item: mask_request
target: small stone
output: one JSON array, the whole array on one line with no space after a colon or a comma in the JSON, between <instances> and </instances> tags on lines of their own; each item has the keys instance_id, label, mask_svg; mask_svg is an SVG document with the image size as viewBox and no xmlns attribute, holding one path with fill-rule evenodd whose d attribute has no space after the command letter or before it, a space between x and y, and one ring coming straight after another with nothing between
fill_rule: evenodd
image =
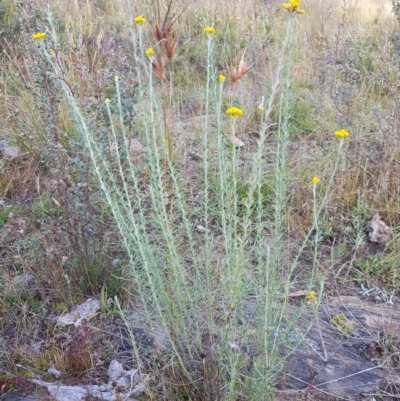
<instances>
[{"instance_id":1,"label":"small stone","mask_svg":"<svg viewBox=\"0 0 400 401\"><path fill-rule=\"evenodd\" d=\"M238 138L236 137L232 137L232 135L228 135L227 137L230 142L233 143L236 148L240 148L245 146L245 143Z\"/></svg>"},{"instance_id":2,"label":"small stone","mask_svg":"<svg viewBox=\"0 0 400 401\"><path fill-rule=\"evenodd\" d=\"M5 148L8 147L8 143L7 140L3 139L1 139L0 142L0 151L4 151Z\"/></svg>"},{"instance_id":3,"label":"small stone","mask_svg":"<svg viewBox=\"0 0 400 401\"><path fill-rule=\"evenodd\" d=\"M61 372L53 367L52 367L48 369L47 373L48 373L54 377L58 379L59 378L61 377Z\"/></svg>"},{"instance_id":4,"label":"small stone","mask_svg":"<svg viewBox=\"0 0 400 401\"><path fill-rule=\"evenodd\" d=\"M128 388L139 381L140 377L136 370L127 370L129 371L124 370L122 363L121 363L116 360L111 360L108 371L110 379L110 383L114 381L117 385L126 389L130 389Z\"/></svg>"},{"instance_id":5,"label":"small stone","mask_svg":"<svg viewBox=\"0 0 400 401\"><path fill-rule=\"evenodd\" d=\"M79 327L83 320L88 320L96 315L96 314L101 307L100 301L95 299L89 298L84 302L76 306L71 312L64 315L60 316L54 318L58 323L64 326L67 325L74 325L75 327Z\"/></svg>"},{"instance_id":6,"label":"small stone","mask_svg":"<svg viewBox=\"0 0 400 401\"><path fill-rule=\"evenodd\" d=\"M373 217L372 220L368 222L366 230L368 234L369 241L374 243L385 244L390 240L392 233L391 229L381 218L377 212Z\"/></svg>"},{"instance_id":7,"label":"small stone","mask_svg":"<svg viewBox=\"0 0 400 401\"><path fill-rule=\"evenodd\" d=\"M128 147L130 152L133 153L144 153L146 152L146 148L142 145L140 141L136 139L130 139L128 142Z\"/></svg>"},{"instance_id":8,"label":"small stone","mask_svg":"<svg viewBox=\"0 0 400 401\"><path fill-rule=\"evenodd\" d=\"M196 227L198 232L203 233L207 230L206 229L205 227L201 225L197 225L197 227Z\"/></svg>"},{"instance_id":9,"label":"small stone","mask_svg":"<svg viewBox=\"0 0 400 401\"><path fill-rule=\"evenodd\" d=\"M145 391L145 386L141 381L137 370L132 369L128 370L124 369L122 364L116 360L111 360L109 368L109 382L105 385L84 385L84 384L72 386L62 384L58 382L54 383L50 383L34 379L30 381L40 387L46 388L55 401L82 401L92 399L107 401L115 401L116 399L133 400L130 396L132 394L137 394Z\"/></svg>"},{"instance_id":10,"label":"small stone","mask_svg":"<svg viewBox=\"0 0 400 401\"><path fill-rule=\"evenodd\" d=\"M17 157L21 155L21 149L17 146L8 146L3 149L4 153L4 155L9 157L12 159Z\"/></svg>"}]
</instances>

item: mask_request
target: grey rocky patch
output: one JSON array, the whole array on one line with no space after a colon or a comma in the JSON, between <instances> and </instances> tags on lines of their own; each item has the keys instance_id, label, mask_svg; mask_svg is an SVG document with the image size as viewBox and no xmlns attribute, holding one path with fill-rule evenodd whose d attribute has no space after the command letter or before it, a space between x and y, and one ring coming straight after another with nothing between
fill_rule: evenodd
<instances>
[{"instance_id":1,"label":"grey rocky patch","mask_svg":"<svg viewBox=\"0 0 400 401\"><path fill-rule=\"evenodd\" d=\"M109 376L109 382L105 385L82 385L70 386L59 383L49 383L39 380L32 380L33 384L46 388L55 401L82 401L86 400L90 397L107 401L116 401L121 399L126 400L134 400L133 396L143 392L145 388L136 369L124 370L122 364L116 360L112 360L109 366L108 372Z\"/></svg>"},{"instance_id":2,"label":"grey rocky patch","mask_svg":"<svg viewBox=\"0 0 400 401\"><path fill-rule=\"evenodd\" d=\"M57 379L61 377L61 372L53 367L52 367L48 369L47 373L48 373Z\"/></svg>"},{"instance_id":3,"label":"grey rocky patch","mask_svg":"<svg viewBox=\"0 0 400 401\"><path fill-rule=\"evenodd\" d=\"M17 157L21 155L21 149L17 146L7 146L3 148L4 157L5 156L6 156L12 159Z\"/></svg>"},{"instance_id":4,"label":"grey rocky patch","mask_svg":"<svg viewBox=\"0 0 400 401\"><path fill-rule=\"evenodd\" d=\"M135 139L130 139L128 143L129 151L132 153L145 153L146 151L146 149L139 140Z\"/></svg>"},{"instance_id":5,"label":"grey rocky patch","mask_svg":"<svg viewBox=\"0 0 400 401\"><path fill-rule=\"evenodd\" d=\"M5 139L1 139L0 142L0 151L4 151L5 148L8 147L8 143Z\"/></svg>"},{"instance_id":6,"label":"grey rocky patch","mask_svg":"<svg viewBox=\"0 0 400 401\"><path fill-rule=\"evenodd\" d=\"M206 232L206 228L205 227L201 225L197 225L196 229L197 229L198 232L202 233Z\"/></svg>"},{"instance_id":7,"label":"grey rocky patch","mask_svg":"<svg viewBox=\"0 0 400 401\"><path fill-rule=\"evenodd\" d=\"M245 143L238 138L231 135L227 135L228 140L232 143L233 143L236 148L241 148L245 146Z\"/></svg>"},{"instance_id":8,"label":"grey rocky patch","mask_svg":"<svg viewBox=\"0 0 400 401\"><path fill-rule=\"evenodd\" d=\"M89 298L83 303L78 305L69 313L54 318L58 323L64 326L67 325L74 325L75 327L79 327L83 320L88 320L96 314L101 308L101 302L95 299Z\"/></svg>"},{"instance_id":9,"label":"grey rocky patch","mask_svg":"<svg viewBox=\"0 0 400 401\"><path fill-rule=\"evenodd\" d=\"M367 224L367 228L366 229L368 236L370 242L375 243L382 244L386 244L390 240L392 233L391 229L381 218L377 212Z\"/></svg>"},{"instance_id":10,"label":"grey rocky patch","mask_svg":"<svg viewBox=\"0 0 400 401\"><path fill-rule=\"evenodd\" d=\"M318 322L314 321L309 331L306 327L312 321L312 311L307 309L303 311L297 329L300 333L308 330L303 343L299 345L288 359L286 366L285 375L281 376L277 389L288 391L303 391L297 398L285 397L285 400L299 400L304 399L304 392L309 386L310 400L360 400L363 394L367 392L377 392L380 386L384 384L387 379L383 368L388 363L387 356L375 337L378 327L389 339L396 335L400 322L399 307L369 304L355 296L341 296L339 297L327 297L323 303L323 309L318 314ZM345 335L332 326L330 318L341 313L345 313L354 330L351 334Z\"/></svg>"},{"instance_id":11,"label":"grey rocky patch","mask_svg":"<svg viewBox=\"0 0 400 401\"><path fill-rule=\"evenodd\" d=\"M1 399L3 401L39 401L39 398L35 395L37 394L23 394L18 392L12 391L14 392L9 392L3 395Z\"/></svg>"}]
</instances>

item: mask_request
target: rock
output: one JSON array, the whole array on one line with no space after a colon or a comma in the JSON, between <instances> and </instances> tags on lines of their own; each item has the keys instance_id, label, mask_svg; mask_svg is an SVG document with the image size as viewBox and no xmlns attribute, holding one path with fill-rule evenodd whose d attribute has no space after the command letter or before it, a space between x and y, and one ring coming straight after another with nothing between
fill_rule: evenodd
<instances>
[{"instance_id":1,"label":"rock","mask_svg":"<svg viewBox=\"0 0 400 401\"><path fill-rule=\"evenodd\" d=\"M137 165L141 163L143 155L147 151L146 149L139 140L135 139L130 139L128 142L128 147L130 155L131 160L134 165Z\"/></svg>"},{"instance_id":2,"label":"rock","mask_svg":"<svg viewBox=\"0 0 400 401\"><path fill-rule=\"evenodd\" d=\"M8 147L4 147L3 151L5 156L7 156L12 159L17 157L21 155L21 149L17 146L6 146Z\"/></svg>"},{"instance_id":3,"label":"rock","mask_svg":"<svg viewBox=\"0 0 400 401\"><path fill-rule=\"evenodd\" d=\"M48 369L47 373L48 373L53 376L57 379L61 377L61 372L53 367L52 367Z\"/></svg>"},{"instance_id":4,"label":"rock","mask_svg":"<svg viewBox=\"0 0 400 401\"><path fill-rule=\"evenodd\" d=\"M1 141L0 139L0 151L4 151L5 148L8 147L8 144L7 140L2 139Z\"/></svg>"},{"instance_id":5,"label":"rock","mask_svg":"<svg viewBox=\"0 0 400 401\"><path fill-rule=\"evenodd\" d=\"M146 152L146 148L142 145L140 141L136 139L130 139L128 142L128 147L130 152L133 153L144 153Z\"/></svg>"},{"instance_id":6,"label":"rock","mask_svg":"<svg viewBox=\"0 0 400 401\"><path fill-rule=\"evenodd\" d=\"M122 364L116 360L114 360L110 363L108 371L110 379L110 383L115 384L119 387L122 387L129 390L131 383L137 383L140 378L136 370L132 370L126 371L124 370Z\"/></svg>"},{"instance_id":7,"label":"rock","mask_svg":"<svg viewBox=\"0 0 400 401\"><path fill-rule=\"evenodd\" d=\"M206 228L205 227L201 225L197 225L196 228L198 232L202 233L206 232Z\"/></svg>"},{"instance_id":8,"label":"rock","mask_svg":"<svg viewBox=\"0 0 400 401\"><path fill-rule=\"evenodd\" d=\"M24 394L17 392L11 391L13 392L8 392L2 396L1 400L4 401L39 401L39 398L35 395L37 394Z\"/></svg>"},{"instance_id":9,"label":"rock","mask_svg":"<svg viewBox=\"0 0 400 401\"><path fill-rule=\"evenodd\" d=\"M374 243L385 244L390 240L392 233L391 229L381 218L377 212L373 217L371 221L368 221L366 230L368 235L369 241Z\"/></svg>"},{"instance_id":10,"label":"rock","mask_svg":"<svg viewBox=\"0 0 400 401\"><path fill-rule=\"evenodd\" d=\"M62 325L74 325L75 327L79 327L84 319L87 320L95 316L97 312L101 307L101 301L90 298L81 304L76 306L70 313L53 318L55 320Z\"/></svg>"},{"instance_id":11,"label":"rock","mask_svg":"<svg viewBox=\"0 0 400 401\"><path fill-rule=\"evenodd\" d=\"M136 370L124 370L122 364L116 360L112 360L108 368L109 378L107 385L82 385L70 386L59 383L49 383L39 380L31 380L31 382L40 386L46 388L55 401L81 401L86 400L90 397L107 401L128 400L132 400L131 396L142 392L146 389L140 382L140 377Z\"/></svg>"},{"instance_id":12,"label":"rock","mask_svg":"<svg viewBox=\"0 0 400 401\"><path fill-rule=\"evenodd\" d=\"M304 394L314 376L314 371L317 375L312 382L313 386L309 390L311 400L360 400L360 393L369 392L376 392L381 385L392 379L384 370L387 356L382 348L376 342L376 338L387 339L395 339L400 323L400 308L383 305L376 305L365 302L354 296L328 297L323 303L324 307L318 314L318 322L314 322L304 341L293 353L289 358L286 365L285 375L281 376L278 390L300 391L294 398L285 397L284 400L304 400ZM345 316L348 325L351 329L351 334L344 334L342 330L332 325L331 319L342 314ZM305 308L296 328L300 332L307 331L307 327L313 319L311 311ZM326 398L327 393L333 398ZM294 306L293 312L297 311Z\"/></svg>"},{"instance_id":13,"label":"rock","mask_svg":"<svg viewBox=\"0 0 400 401\"><path fill-rule=\"evenodd\" d=\"M236 148L240 148L245 146L245 143L238 138L236 137L232 137L232 135L228 135L227 137L230 142L233 143Z\"/></svg>"}]
</instances>

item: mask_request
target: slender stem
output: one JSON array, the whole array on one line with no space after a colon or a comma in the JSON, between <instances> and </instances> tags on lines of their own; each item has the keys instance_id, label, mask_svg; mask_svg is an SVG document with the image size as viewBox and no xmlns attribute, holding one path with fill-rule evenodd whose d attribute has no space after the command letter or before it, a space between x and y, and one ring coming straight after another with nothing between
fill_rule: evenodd
<instances>
[{"instance_id":1,"label":"slender stem","mask_svg":"<svg viewBox=\"0 0 400 401\"><path fill-rule=\"evenodd\" d=\"M213 46L214 42L213 39L213 35L207 34L207 62L206 75L207 73L206 82L205 107L204 127L203 140L203 153L204 175L204 225L206 229L206 236L208 231L209 219L208 215L209 203L209 148L208 138L209 136L209 121L208 121L210 105L210 88L211 82L212 62Z\"/></svg>"},{"instance_id":2,"label":"slender stem","mask_svg":"<svg viewBox=\"0 0 400 401\"><path fill-rule=\"evenodd\" d=\"M317 209L316 192L316 188L317 184L315 183L312 188L313 194L313 216L314 220L313 224L315 228L314 244L313 255L313 264L311 281L313 281L316 265L318 253L318 247L320 239L320 234L318 222Z\"/></svg>"}]
</instances>

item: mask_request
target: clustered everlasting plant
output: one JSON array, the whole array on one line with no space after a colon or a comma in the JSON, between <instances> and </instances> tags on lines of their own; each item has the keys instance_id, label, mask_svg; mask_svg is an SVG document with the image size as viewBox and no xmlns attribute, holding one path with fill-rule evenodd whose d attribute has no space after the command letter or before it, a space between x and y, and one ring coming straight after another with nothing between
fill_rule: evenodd
<instances>
[{"instance_id":1,"label":"clustered everlasting plant","mask_svg":"<svg viewBox=\"0 0 400 401\"><path fill-rule=\"evenodd\" d=\"M305 338L309 327L297 327L303 308L308 308L316 314L323 287L315 275L321 240L320 219L326 207L335 176L343 157L344 139L350 135L344 128L333 133L339 140L336 162L328 177L322 175L307 178L312 216L312 220L294 256L288 254L285 242L288 236L289 160L295 18L306 11L300 8L300 0L291 0L281 6L287 11L286 32L269 92L258 105L247 106L237 95L240 80L249 72L254 64L246 64L243 54L237 67L230 63L223 74L219 72L216 28L207 25L199 33L206 55L200 154L195 185L201 194L201 201L195 208L189 198L182 163L186 150L178 145L178 131L173 108L175 74L174 67L179 43L173 29L174 20L157 21L149 37L147 16L129 14L133 59L130 73L115 74L109 91L87 101L100 98L107 134L101 136L95 117L86 112L84 103L77 98L75 86L70 83L72 73L64 68L62 47L56 35L52 13L48 8L49 33L39 32L31 35L48 67L45 75L61 90L95 176L105 202L117 225L127 257L134 300L144 310L149 328L155 322L162 327L166 339L163 348L165 370L178 371L183 383L203 384L204 399L238 400L268 400L288 358ZM290 280L305 249L312 250L306 294L296 314L289 307ZM257 114L258 134L244 172L239 138L244 120L250 115L249 109ZM130 127L126 122L124 106L128 81L133 81L135 102L131 105L134 123ZM266 157L268 131L275 112L278 116L274 132L276 145L272 164ZM265 175L273 170L271 203L265 207ZM145 151L139 161L132 156L132 141L143 143ZM289 340L293 331L297 340ZM225 83L228 76L230 91ZM121 307L121 315L128 320ZM126 8L132 10L129 0Z\"/></svg>"}]
</instances>

